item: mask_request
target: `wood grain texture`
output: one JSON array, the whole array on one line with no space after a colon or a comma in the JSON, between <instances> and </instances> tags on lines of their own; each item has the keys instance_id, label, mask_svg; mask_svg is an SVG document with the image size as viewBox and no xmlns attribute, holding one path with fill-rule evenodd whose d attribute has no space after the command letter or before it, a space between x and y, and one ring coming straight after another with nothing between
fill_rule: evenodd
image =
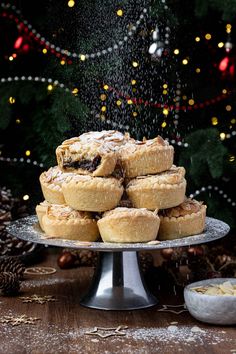
<instances>
[{"instance_id":1,"label":"wood grain texture","mask_svg":"<svg viewBox=\"0 0 236 354\"><path fill-rule=\"evenodd\" d=\"M58 249L49 249L46 258L39 264L57 268L57 272L51 275L37 276L28 276L23 283L21 294L14 298L0 297L0 305L1 317L11 314L17 316L24 314L30 317L39 317L40 321L33 325L22 325L13 327L9 324L0 324L0 353L20 354L77 353L152 353L170 354L174 353L193 354L214 353L218 354L227 353L236 353L236 334L235 327L224 327L205 325L195 320L186 312L179 314L158 311L161 305L146 310L126 311L103 311L84 308L79 303L80 299L89 287L93 272L92 268L82 268L66 270L59 270L56 262ZM128 326L125 336L119 337L113 336L103 339L95 335L86 335L85 331L90 331L95 327L116 327L120 325ZM50 302L43 305L32 303L22 303L19 296L29 296L34 294L52 295L57 298L57 302ZM167 294L159 293L160 304L183 304L183 299L173 294ZM192 332L194 326L200 328L203 332Z\"/></svg>"}]
</instances>

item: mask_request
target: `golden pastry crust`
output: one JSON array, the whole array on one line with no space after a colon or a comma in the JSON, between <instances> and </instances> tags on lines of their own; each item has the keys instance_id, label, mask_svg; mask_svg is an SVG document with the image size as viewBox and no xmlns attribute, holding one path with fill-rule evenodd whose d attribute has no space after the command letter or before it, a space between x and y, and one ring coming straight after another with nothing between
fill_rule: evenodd
<instances>
[{"instance_id":1,"label":"golden pastry crust","mask_svg":"<svg viewBox=\"0 0 236 354\"><path fill-rule=\"evenodd\" d=\"M129 243L142 242L146 242L151 241L156 239L160 223L159 217L157 216L157 212L152 212L145 209L125 208L121 207L104 213L103 217L98 221L98 227L102 238L104 242Z\"/></svg>"},{"instance_id":2,"label":"golden pastry crust","mask_svg":"<svg viewBox=\"0 0 236 354\"><path fill-rule=\"evenodd\" d=\"M96 176L108 176L114 171L117 161L117 149L129 139L129 135L124 135L117 131L109 130L111 131L91 132L85 133L77 137L65 141L56 149L56 153L58 164L63 171L72 171L81 174Z\"/></svg>"},{"instance_id":3,"label":"golden pastry crust","mask_svg":"<svg viewBox=\"0 0 236 354\"><path fill-rule=\"evenodd\" d=\"M115 208L118 205L123 193L124 188L123 187L121 181L111 177L109 178L96 177L81 175L77 175L70 177L62 184L62 190L67 204L73 208L77 210L92 211L97 212L101 212Z\"/></svg>"},{"instance_id":4,"label":"golden pastry crust","mask_svg":"<svg viewBox=\"0 0 236 354\"><path fill-rule=\"evenodd\" d=\"M66 205L52 205L47 208L46 214L42 218L43 228L47 236L51 237L67 239L71 240L88 241L92 242L97 240L99 233L96 220L92 218L91 214L87 212L83 212L77 211L73 209Z\"/></svg>"},{"instance_id":5,"label":"golden pastry crust","mask_svg":"<svg viewBox=\"0 0 236 354\"><path fill-rule=\"evenodd\" d=\"M58 166L53 166L55 167L51 167L48 171L43 172L40 176L39 180L40 180L41 187L45 200L46 200L50 203L55 204L65 204L65 200L63 195L61 186L62 186L63 181L69 176L73 175L73 173L63 173Z\"/></svg>"},{"instance_id":6,"label":"golden pastry crust","mask_svg":"<svg viewBox=\"0 0 236 354\"><path fill-rule=\"evenodd\" d=\"M160 211L160 227L158 235L158 240L170 240L184 237L202 233L204 229L205 225L206 209L207 207L200 202L190 199L186 199L183 203L176 207L165 210Z\"/></svg>"},{"instance_id":7,"label":"golden pastry crust","mask_svg":"<svg viewBox=\"0 0 236 354\"><path fill-rule=\"evenodd\" d=\"M165 140L158 135L156 138L148 140L141 141L137 141L130 139L125 145L120 148L119 154L121 162L125 172L126 177L130 178L143 175L160 173L160 172L168 170L172 166L173 162L174 154L174 148Z\"/></svg>"},{"instance_id":8,"label":"golden pastry crust","mask_svg":"<svg viewBox=\"0 0 236 354\"><path fill-rule=\"evenodd\" d=\"M44 231L44 229L42 221L43 216L47 213L47 210L49 206L51 206L50 202L49 204L46 200L37 205L35 211L36 209L36 213L38 218L39 224L42 230Z\"/></svg>"},{"instance_id":9,"label":"golden pastry crust","mask_svg":"<svg viewBox=\"0 0 236 354\"><path fill-rule=\"evenodd\" d=\"M176 206L180 204L184 201L186 189L185 170L183 167L177 167L173 165L170 170L161 173L156 175L140 176L130 181L126 187L126 192L129 198L133 204L136 208L146 208L151 210L160 209L164 209Z\"/></svg>"}]
</instances>

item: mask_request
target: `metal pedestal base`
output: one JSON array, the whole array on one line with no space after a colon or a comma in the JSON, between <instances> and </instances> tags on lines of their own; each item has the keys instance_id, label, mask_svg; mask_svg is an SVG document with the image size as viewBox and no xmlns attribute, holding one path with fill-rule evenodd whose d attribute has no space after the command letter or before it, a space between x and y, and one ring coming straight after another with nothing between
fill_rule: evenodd
<instances>
[{"instance_id":1,"label":"metal pedestal base","mask_svg":"<svg viewBox=\"0 0 236 354\"><path fill-rule=\"evenodd\" d=\"M95 272L91 287L89 291L81 301L81 305L91 308L107 310L130 310L146 308L157 304L157 299L152 294L148 292L140 272L138 257L138 253L133 251L131 252L100 252L100 256L99 263Z\"/></svg>"}]
</instances>

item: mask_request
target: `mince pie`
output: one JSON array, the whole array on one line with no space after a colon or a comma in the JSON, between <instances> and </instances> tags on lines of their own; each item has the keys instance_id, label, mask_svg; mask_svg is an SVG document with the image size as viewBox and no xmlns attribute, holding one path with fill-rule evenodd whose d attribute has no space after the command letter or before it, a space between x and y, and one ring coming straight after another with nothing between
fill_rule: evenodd
<instances>
[{"instance_id":1,"label":"mince pie","mask_svg":"<svg viewBox=\"0 0 236 354\"><path fill-rule=\"evenodd\" d=\"M139 176L129 182L126 187L126 192L129 198L133 204L135 208L146 208L151 210L160 209L164 209L176 206L180 204L184 201L186 188L185 171L184 167L177 167L173 165L170 170L154 175L143 176Z\"/></svg>"},{"instance_id":2,"label":"mince pie","mask_svg":"<svg viewBox=\"0 0 236 354\"><path fill-rule=\"evenodd\" d=\"M65 200L63 195L61 186L63 181L69 176L74 174L70 173L64 173L60 170L58 166L54 166L56 167L52 167L47 171L43 172L40 176L40 181L41 187L45 200L46 200L50 203L55 204L65 204Z\"/></svg>"},{"instance_id":3,"label":"mince pie","mask_svg":"<svg viewBox=\"0 0 236 354\"><path fill-rule=\"evenodd\" d=\"M155 174L170 169L173 163L174 152L174 148L165 140L159 136L155 138L150 140L136 141L133 139L129 139L125 144L120 147L119 151L119 155L121 162L123 168L125 173L125 176L129 178L139 176L150 174Z\"/></svg>"},{"instance_id":4,"label":"mince pie","mask_svg":"<svg viewBox=\"0 0 236 354\"><path fill-rule=\"evenodd\" d=\"M157 211L153 212L143 209L127 208L119 207L104 213L103 217L98 221L98 227L102 238L104 242L130 243L141 242L145 242L152 241L156 239L159 227L160 221L158 216Z\"/></svg>"},{"instance_id":5,"label":"mince pie","mask_svg":"<svg viewBox=\"0 0 236 354\"><path fill-rule=\"evenodd\" d=\"M43 217L46 213L49 206L51 206L50 202L49 204L46 200L42 202L36 206L36 213L38 218L39 224L42 230L44 231L42 220Z\"/></svg>"},{"instance_id":6,"label":"mince pie","mask_svg":"<svg viewBox=\"0 0 236 354\"><path fill-rule=\"evenodd\" d=\"M119 203L123 193L124 188L123 188L121 180L118 180L112 177L107 178L99 177L94 177L86 175L75 175L72 177L68 177L62 185L62 189L65 200L68 205L77 210L100 212L106 211L115 208Z\"/></svg>"},{"instance_id":7,"label":"mince pie","mask_svg":"<svg viewBox=\"0 0 236 354\"><path fill-rule=\"evenodd\" d=\"M206 205L203 205L203 203L193 199L186 199L183 203L176 207L160 211L160 227L158 237L159 240L170 240L184 237L197 234L201 234L203 232L205 225L206 209Z\"/></svg>"},{"instance_id":8,"label":"mince pie","mask_svg":"<svg viewBox=\"0 0 236 354\"><path fill-rule=\"evenodd\" d=\"M96 220L92 216L90 212L85 212L77 211L66 205L57 205L53 204L47 207L45 215L43 215L42 220L42 225L45 232L47 236L51 237L83 241L96 241L99 236L99 233Z\"/></svg>"},{"instance_id":9,"label":"mince pie","mask_svg":"<svg viewBox=\"0 0 236 354\"><path fill-rule=\"evenodd\" d=\"M77 137L66 140L56 149L56 153L58 164L63 171L68 172L75 172L79 174L86 174L94 176L107 176L112 174L116 167L118 155L117 151L124 143L130 139L128 135L124 135L120 132L111 130L112 131L91 132L85 133Z\"/></svg>"}]
</instances>

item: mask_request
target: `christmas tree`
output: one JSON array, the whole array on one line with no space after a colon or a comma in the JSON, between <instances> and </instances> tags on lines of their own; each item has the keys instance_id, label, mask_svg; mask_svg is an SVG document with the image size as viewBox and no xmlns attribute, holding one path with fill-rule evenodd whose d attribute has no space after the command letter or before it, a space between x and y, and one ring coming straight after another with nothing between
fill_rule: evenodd
<instances>
[{"instance_id":1,"label":"christmas tree","mask_svg":"<svg viewBox=\"0 0 236 354\"><path fill-rule=\"evenodd\" d=\"M236 12L236 1L198 0L188 2L181 0L125 1L87 1L49 2L44 0L37 3L17 1L0 5L1 52L0 59L1 152L0 161L2 171L0 185L11 187L16 195L34 205L40 200L38 177L39 173L53 163L54 150L65 138L75 136L89 130L114 129L130 132L135 138L152 137L158 134L168 139L175 146L175 163L187 168L188 194L206 202L208 206L208 215L222 219L235 228L236 194L233 187L236 170L235 149L236 122L234 97L235 73L234 27L231 22Z\"/></svg>"}]
</instances>

